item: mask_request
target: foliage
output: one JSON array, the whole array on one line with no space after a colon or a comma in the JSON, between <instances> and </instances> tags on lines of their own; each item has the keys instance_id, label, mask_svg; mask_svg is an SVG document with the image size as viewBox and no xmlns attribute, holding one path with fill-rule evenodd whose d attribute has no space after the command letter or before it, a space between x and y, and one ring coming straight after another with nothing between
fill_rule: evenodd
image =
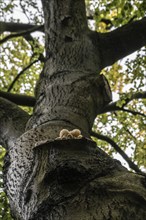
<instances>
[{"instance_id":1,"label":"foliage","mask_svg":"<svg viewBox=\"0 0 146 220\"><path fill-rule=\"evenodd\" d=\"M146 2L143 0L95 0L88 0L87 2L89 8L90 5L90 12L93 16L95 21L96 27L97 30L101 32L109 31L133 21L134 20L139 19L142 17L144 17L146 9Z\"/></svg>"},{"instance_id":2,"label":"foliage","mask_svg":"<svg viewBox=\"0 0 146 220\"><path fill-rule=\"evenodd\" d=\"M144 156L146 153L144 148L146 142L145 135L146 115L145 100L135 100L135 99L126 105L127 112L119 111L113 112L103 115L97 116L97 118L94 126L94 130L99 133L106 135L111 138L123 149L129 154L131 159L137 163L141 167L146 167L146 161ZM120 63L115 63L112 67L104 69L102 72L107 78L110 84L113 94L119 95L118 99L117 106L122 107L126 99L131 97L135 93L144 90L145 84L145 70L146 66L144 54L145 49L141 49L143 50L137 52L133 57L129 59L129 58L124 61L118 62ZM111 153L114 152L112 148Z\"/></svg>"},{"instance_id":3,"label":"foliage","mask_svg":"<svg viewBox=\"0 0 146 220\"><path fill-rule=\"evenodd\" d=\"M17 76L20 75L10 91L19 94L24 93L28 95L33 95L36 82L42 69L43 64L39 58L40 54L44 54L44 35L39 33L34 33L22 37L12 38L1 45L0 87L0 90L7 91L9 90L10 86ZM97 133L105 135L113 139L125 152L129 153L129 157L134 161L142 168L146 167L146 161L144 157L146 154L146 138L145 131L146 119L143 115L146 113L145 100L136 100L134 99L126 105L126 109L132 112L120 111L110 112L97 116L93 129ZM88 16L94 19L94 26L90 19L89 25L96 30L102 32L106 32L114 29L132 21L141 18L145 15L146 7L146 2L141 0L86 0ZM143 47L141 50L127 58L120 61L112 66L105 69L102 72L109 81L114 98L118 99L117 106L122 107L126 99L131 97L132 94L144 90L146 62L145 49ZM29 23L38 25L43 24L43 18L40 0L37 1L21 0L0 1L1 6L0 15L3 21L10 22L10 21L17 22ZM11 219L8 209L7 200L2 189L2 180L0 180L0 219ZM106 152L112 156L117 157L114 149L107 142L94 138L98 146L101 146ZM4 150L1 146L0 151L0 178L2 175L2 169ZM35 63L23 73L23 69L35 60L39 61ZM11 33L1 33L1 39L10 34ZM32 109L28 108L24 109L31 113Z\"/></svg>"}]
</instances>

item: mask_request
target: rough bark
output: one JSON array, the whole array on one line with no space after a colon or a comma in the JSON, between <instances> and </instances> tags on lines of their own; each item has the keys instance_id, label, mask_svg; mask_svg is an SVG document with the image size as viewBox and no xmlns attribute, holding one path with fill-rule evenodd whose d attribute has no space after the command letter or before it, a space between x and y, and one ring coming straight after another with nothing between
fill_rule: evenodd
<instances>
[{"instance_id":1,"label":"rough bark","mask_svg":"<svg viewBox=\"0 0 146 220\"><path fill-rule=\"evenodd\" d=\"M0 98L0 144L7 149L12 145L20 135L24 133L26 124L30 116L16 105L13 103L3 98Z\"/></svg>"},{"instance_id":2,"label":"rough bark","mask_svg":"<svg viewBox=\"0 0 146 220\"><path fill-rule=\"evenodd\" d=\"M78 128L88 137L93 124L93 122L97 114L107 103L111 101L111 92L107 82L104 76L99 76L100 66L101 61L98 53L95 47L94 40L92 37L93 32L88 29L87 24L85 10L84 1L65 1L61 2L55 1L43 1L45 20L46 42L46 61L43 73L42 73L36 90L37 96L36 106L34 109L34 113L28 124L29 129L35 126L37 126L48 121L55 121L55 125L59 121L63 121L70 124L74 127Z\"/></svg>"},{"instance_id":3,"label":"rough bark","mask_svg":"<svg viewBox=\"0 0 146 220\"><path fill-rule=\"evenodd\" d=\"M99 149L97 149L95 143L87 139L71 140L57 140L39 145L33 149L31 148L31 144L35 145L36 139L30 142L31 138L24 134L10 151L11 158L15 158L15 161L11 161L11 164L7 165L5 170L7 170L7 177L5 180L7 187L7 191L10 201L12 211L15 219L48 220L85 220L96 219L100 220L107 219L122 220L129 219L140 220L145 219L146 215L146 209L145 211L146 201L145 177L129 172L121 166L119 162L112 159ZM38 138L37 133L35 138ZM21 147L25 147L25 150Z\"/></svg>"},{"instance_id":4,"label":"rough bark","mask_svg":"<svg viewBox=\"0 0 146 220\"><path fill-rule=\"evenodd\" d=\"M62 1L54 0L42 0L44 10L46 41L46 60L45 65L36 89L36 103L32 117L28 121L24 132L25 121L19 134L16 132L15 141L12 141L5 159L4 177L5 187L10 203L10 205L14 218L20 220L85 220L96 219L101 220L105 219L130 220L130 219L141 220L146 218L146 187L145 177L129 172L121 166L119 162L112 159L98 148L96 148L96 144L90 140L90 133L95 117L101 110L111 99L111 92L108 83L104 77L99 75L100 70L104 67L102 59L107 59L106 53L102 53L99 39L95 37L95 33L89 30L87 26L84 2L83 0L66 0ZM79 139L56 139L63 128L70 130L77 128L81 130L83 137ZM21 122L25 119L21 113Z\"/></svg>"}]
</instances>

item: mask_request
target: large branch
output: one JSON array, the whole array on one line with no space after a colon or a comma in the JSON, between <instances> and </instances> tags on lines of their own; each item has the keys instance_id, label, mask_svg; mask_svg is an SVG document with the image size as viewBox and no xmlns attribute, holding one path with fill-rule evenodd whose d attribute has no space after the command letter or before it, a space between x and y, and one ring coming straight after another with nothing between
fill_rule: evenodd
<instances>
[{"instance_id":1,"label":"large branch","mask_svg":"<svg viewBox=\"0 0 146 220\"><path fill-rule=\"evenodd\" d=\"M96 33L97 37L99 40L99 45L97 45L97 49L100 47L101 60L102 64L102 68L111 65L115 62L141 48L141 47L146 45L146 17L144 17L144 18L138 21L133 22L117 29L108 33Z\"/></svg>"},{"instance_id":2,"label":"large branch","mask_svg":"<svg viewBox=\"0 0 146 220\"><path fill-rule=\"evenodd\" d=\"M14 141L24 132L25 128L25 126L29 118L29 115L24 111L18 107L18 106L11 102L2 98L0 98L0 143L3 147L8 148L9 148Z\"/></svg>"},{"instance_id":3,"label":"large branch","mask_svg":"<svg viewBox=\"0 0 146 220\"><path fill-rule=\"evenodd\" d=\"M20 94L15 94L7 92L1 91L0 92L0 97L2 97L18 105L23 106L34 107L36 100L34 97Z\"/></svg>"},{"instance_id":4,"label":"large branch","mask_svg":"<svg viewBox=\"0 0 146 220\"><path fill-rule=\"evenodd\" d=\"M8 22L4 22L0 21L0 33L7 32L13 32L17 33L18 32L27 31L33 28L38 30L39 31L44 32L44 29L42 25L38 26L40 25L29 24L21 23Z\"/></svg>"},{"instance_id":5,"label":"large branch","mask_svg":"<svg viewBox=\"0 0 146 220\"><path fill-rule=\"evenodd\" d=\"M34 106L36 102L36 101L35 97L31 96L24 95L20 94L15 94L7 92L1 91L0 92L0 97L2 97L9 100L10 101L11 101L18 105L23 106L34 107ZM139 92L132 95L131 98L127 98L121 108L117 106L118 101L110 103L111 104L106 105L106 107L105 108L101 110L100 114L107 113L107 112L120 111L122 107L123 107L127 104L134 99L141 99L146 98L146 91L144 92Z\"/></svg>"},{"instance_id":6,"label":"large branch","mask_svg":"<svg viewBox=\"0 0 146 220\"><path fill-rule=\"evenodd\" d=\"M33 32L38 31L43 29L43 25L41 26L34 27L24 31L12 34L9 35L0 40L0 44L2 44L8 40L13 38L16 37L25 36Z\"/></svg>"}]
</instances>

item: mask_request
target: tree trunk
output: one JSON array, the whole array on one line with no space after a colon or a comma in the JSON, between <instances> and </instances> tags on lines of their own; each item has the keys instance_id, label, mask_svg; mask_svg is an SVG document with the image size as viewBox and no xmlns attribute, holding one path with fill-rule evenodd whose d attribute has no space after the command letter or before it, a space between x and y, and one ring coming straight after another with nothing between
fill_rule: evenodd
<instances>
[{"instance_id":1,"label":"tree trunk","mask_svg":"<svg viewBox=\"0 0 146 220\"><path fill-rule=\"evenodd\" d=\"M6 190L10 203L12 213L15 219L28 220L87 220L94 219L101 220L105 219L122 220L131 220L129 219L142 220L146 218L146 188L145 177L129 172L117 161L112 159L101 150L97 148L95 143L90 139L90 134L93 123L96 116L106 104L111 101L111 92L107 81L104 76L99 75L100 71L103 67L101 48L96 33L89 30L87 25L84 0L66 0L62 1L54 0L42 0L44 10L46 42L46 60L44 68L36 88L36 103L32 117L24 123L23 129L26 123L26 129L17 135L14 135L13 141L7 143L8 152L5 159L4 177ZM81 133L77 130L78 136L74 132L69 132L63 129L71 131L74 129L80 129ZM65 133L61 135L60 131ZM16 108L16 112L20 111Z\"/></svg>"}]
</instances>

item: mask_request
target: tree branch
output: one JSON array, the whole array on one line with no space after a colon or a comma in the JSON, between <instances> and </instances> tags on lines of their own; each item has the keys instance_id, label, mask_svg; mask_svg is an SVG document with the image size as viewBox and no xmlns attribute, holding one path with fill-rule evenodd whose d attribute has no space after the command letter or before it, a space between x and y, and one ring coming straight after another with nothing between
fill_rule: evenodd
<instances>
[{"instance_id":1,"label":"tree branch","mask_svg":"<svg viewBox=\"0 0 146 220\"><path fill-rule=\"evenodd\" d=\"M132 94L130 98L126 98L125 100L125 104L124 102L123 107L125 107L125 105L126 105L131 101L134 99L142 99L146 98L146 91L142 91L144 92L139 92Z\"/></svg>"},{"instance_id":2,"label":"tree branch","mask_svg":"<svg viewBox=\"0 0 146 220\"><path fill-rule=\"evenodd\" d=\"M29 24L21 23L5 22L0 21L0 33L7 32L13 32L17 33L15 32L29 31L29 30L34 28L35 29L39 31L44 32L44 30L43 25L39 25L41 26L37 25Z\"/></svg>"},{"instance_id":3,"label":"tree branch","mask_svg":"<svg viewBox=\"0 0 146 220\"><path fill-rule=\"evenodd\" d=\"M25 95L9 93L9 92L0 91L0 97L2 97L8 99L8 100L13 102L18 105L32 107L34 107L36 101L35 97ZM116 106L117 102L113 102L111 103L104 108L100 114L106 113L108 112L121 110L120 107L118 107ZM131 96L132 97L126 100L128 100L127 103L133 100L133 99L137 99L146 98L146 92L138 92L140 93L136 93ZM125 106L125 104L122 105Z\"/></svg>"},{"instance_id":4,"label":"tree branch","mask_svg":"<svg viewBox=\"0 0 146 220\"><path fill-rule=\"evenodd\" d=\"M96 137L98 139L105 141L111 145L116 151L117 152L121 155L128 164L130 168L136 172L141 174L145 176L146 176L146 174L142 172L134 162L132 162L125 152L110 138L106 136L100 134L94 133L96 132L91 131L91 136Z\"/></svg>"},{"instance_id":5,"label":"tree branch","mask_svg":"<svg viewBox=\"0 0 146 220\"><path fill-rule=\"evenodd\" d=\"M24 111L18 107L18 106L11 102L2 98L0 98L0 144L7 149L9 148L16 139L17 138L24 132L25 128L25 126L30 116Z\"/></svg>"},{"instance_id":6,"label":"tree branch","mask_svg":"<svg viewBox=\"0 0 146 220\"><path fill-rule=\"evenodd\" d=\"M15 94L7 92L1 91L0 92L0 97L2 97L18 105L23 106L34 107L36 101L35 97L25 95L19 94Z\"/></svg>"},{"instance_id":7,"label":"tree branch","mask_svg":"<svg viewBox=\"0 0 146 220\"><path fill-rule=\"evenodd\" d=\"M35 63L39 61L39 59L38 59L34 61L29 64L21 71L20 72L20 73L16 75L18 76L16 76L11 84L8 89L7 92L10 92L16 82L24 72L28 69Z\"/></svg>"},{"instance_id":8,"label":"tree branch","mask_svg":"<svg viewBox=\"0 0 146 220\"><path fill-rule=\"evenodd\" d=\"M41 26L36 26L32 28L31 28L26 31L19 32L15 34L11 34L5 37L1 40L0 39L0 44L2 44L8 40L13 38L16 37L24 36L36 31L42 30L43 29L43 25Z\"/></svg>"},{"instance_id":9,"label":"tree branch","mask_svg":"<svg viewBox=\"0 0 146 220\"><path fill-rule=\"evenodd\" d=\"M144 18L138 21L132 22L126 25L108 33L96 33L96 35L99 41L99 45L96 46L98 50L100 46L101 61L103 63L101 64L101 68L111 65L117 61L130 54L141 48L141 47L146 45L146 17L144 17Z\"/></svg>"},{"instance_id":10,"label":"tree branch","mask_svg":"<svg viewBox=\"0 0 146 220\"><path fill-rule=\"evenodd\" d=\"M130 113L134 115L139 115L143 117L146 117L146 115L140 112L134 111L128 109L122 108L120 108L121 110L122 111Z\"/></svg>"},{"instance_id":11,"label":"tree branch","mask_svg":"<svg viewBox=\"0 0 146 220\"><path fill-rule=\"evenodd\" d=\"M123 106L124 108L128 103L134 99L142 99L146 98L146 91L142 92L140 92L133 94L132 94L130 98L127 98L125 99L125 103L120 107L118 106L118 102L121 100L119 100L115 102L113 102L105 106L104 110L103 108L102 110L100 114L101 114L114 111L123 110Z\"/></svg>"}]
</instances>

